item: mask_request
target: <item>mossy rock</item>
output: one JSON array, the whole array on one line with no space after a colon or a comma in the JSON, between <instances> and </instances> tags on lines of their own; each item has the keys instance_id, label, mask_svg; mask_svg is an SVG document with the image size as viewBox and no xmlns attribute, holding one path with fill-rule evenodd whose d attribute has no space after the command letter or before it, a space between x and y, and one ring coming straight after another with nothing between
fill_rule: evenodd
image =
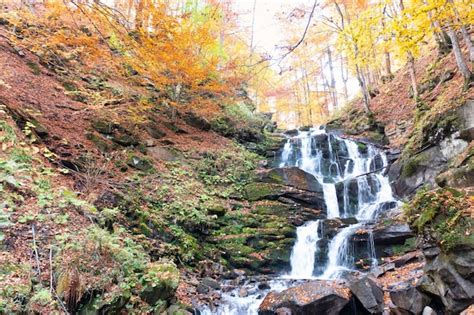
<instances>
[{"instance_id":1,"label":"mossy rock","mask_svg":"<svg viewBox=\"0 0 474 315\"><path fill-rule=\"evenodd\" d=\"M167 300L173 297L179 284L180 277L180 273L177 267L172 263L153 262L155 263L150 263L146 271L140 280L143 287L143 289L140 294L141 298L151 305L155 304L161 300Z\"/></svg>"},{"instance_id":2,"label":"mossy rock","mask_svg":"<svg viewBox=\"0 0 474 315\"><path fill-rule=\"evenodd\" d=\"M105 120L97 119L92 122L92 127L98 132L102 134L110 135L113 133L115 126L116 125L112 122Z\"/></svg>"},{"instance_id":3,"label":"mossy rock","mask_svg":"<svg viewBox=\"0 0 474 315\"><path fill-rule=\"evenodd\" d=\"M86 136L87 139L94 143L99 150L104 153L110 152L113 151L114 147L114 145L110 142L99 136L93 133L87 133Z\"/></svg>"},{"instance_id":4,"label":"mossy rock","mask_svg":"<svg viewBox=\"0 0 474 315\"><path fill-rule=\"evenodd\" d=\"M266 183L261 183L256 182L248 184L244 187L245 196L247 200L252 201L256 201L264 199L275 199L282 194L282 186L278 185Z\"/></svg>"},{"instance_id":5,"label":"mossy rock","mask_svg":"<svg viewBox=\"0 0 474 315\"><path fill-rule=\"evenodd\" d=\"M118 144L125 147L137 145L140 142L133 135L126 133L119 133L121 134L113 135L111 139Z\"/></svg>"},{"instance_id":6,"label":"mossy rock","mask_svg":"<svg viewBox=\"0 0 474 315\"><path fill-rule=\"evenodd\" d=\"M252 211L260 215L271 215L284 216L288 216L288 214L295 210L295 207L285 204L278 202L268 202L268 203L256 205L254 210Z\"/></svg>"},{"instance_id":7,"label":"mossy rock","mask_svg":"<svg viewBox=\"0 0 474 315\"><path fill-rule=\"evenodd\" d=\"M148 159L140 157L135 155L131 155L126 163L130 166L136 169L143 171L148 171L153 169L153 165Z\"/></svg>"},{"instance_id":8,"label":"mossy rock","mask_svg":"<svg viewBox=\"0 0 474 315\"><path fill-rule=\"evenodd\" d=\"M206 210L207 208L207 213L211 215L216 215L220 217L224 216L226 214L227 210L223 205L216 202L208 202L203 206Z\"/></svg>"},{"instance_id":9,"label":"mossy rock","mask_svg":"<svg viewBox=\"0 0 474 315\"><path fill-rule=\"evenodd\" d=\"M421 166L423 166L423 162L426 162L429 158L425 153L421 153L417 155L412 157L407 160L403 167L402 174L401 174L403 178L411 177L417 173Z\"/></svg>"}]
</instances>

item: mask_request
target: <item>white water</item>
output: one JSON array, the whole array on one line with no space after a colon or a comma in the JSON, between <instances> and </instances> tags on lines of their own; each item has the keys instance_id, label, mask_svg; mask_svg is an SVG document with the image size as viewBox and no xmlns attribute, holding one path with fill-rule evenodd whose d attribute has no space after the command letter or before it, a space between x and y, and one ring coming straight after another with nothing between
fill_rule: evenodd
<instances>
[{"instance_id":1,"label":"white water","mask_svg":"<svg viewBox=\"0 0 474 315\"><path fill-rule=\"evenodd\" d=\"M354 271L354 247L351 240L356 232L367 233L367 247L366 254L373 268L377 265L377 261L372 231L366 227L365 223L375 219L383 209L385 203L395 201L388 179L383 175L383 171L388 164L384 152L371 145L361 145L355 142L332 135L326 134L324 130L313 130L305 132L301 132L296 136L288 139L283 148L278 167L297 167L315 176L322 187L326 209L326 218L331 219L339 217L355 217L359 222L341 229L329 242L327 250L327 260L324 266L316 266L316 255L319 251L318 243L323 237L322 224L324 220L310 221L297 228L297 237L291 253L291 272L282 278L289 279L335 279L343 277L346 272ZM258 313L258 307L268 291L258 291L254 285L254 290L245 297L239 297L238 288L229 293L222 293L222 306L213 312L206 308L201 314L238 315L242 314L253 315ZM269 282L272 290L281 291L291 285L290 280L273 280ZM315 275L316 267L324 272ZM341 206L338 200L342 200Z\"/></svg>"},{"instance_id":2,"label":"white water","mask_svg":"<svg viewBox=\"0 0 474 315\"><path fill-rule=\"evenodd\" d=\"M323 183L322 185L323 189L325 202L327 209L327 218L334 218L339 217L339 206L337 196L336 189L334 184Z\"/></svg>"},{"instance_id":3,"label":"white water","mask_svg":"<svg viewBox=\"0 0 474 315\"><path fill-rule=\"evenodd\" d=\"M290 277L294 279L308 279L313 277L313 273L315 260L315 255L318 248L316 243L321 239L321 235L319 231L321 220L311 221L297 228L297 240L292 250L291 257L291 264L292 268Z\"/></svg>"}]
</instances>

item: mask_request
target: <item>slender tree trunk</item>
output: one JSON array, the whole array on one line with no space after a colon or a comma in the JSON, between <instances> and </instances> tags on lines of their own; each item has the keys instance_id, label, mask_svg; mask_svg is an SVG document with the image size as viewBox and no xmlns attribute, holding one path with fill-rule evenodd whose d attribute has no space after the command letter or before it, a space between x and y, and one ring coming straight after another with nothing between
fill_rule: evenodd
<instances>
[{"instance_id":1,"label":"slender tree trunk","mask_svg":"<svg viewBox=\"0 0 474 315\"><path fill-rule=\"evenodd\" d=\"M344 97L347 102L348 99L348 86L347 88L348 74L347 67L344 66L344 62L342 54L340 56L340 63L341 77L343 84L343 89Z\"/></svg>"},{"instance_id":2,"label":"slender tree trunk","mask_svg":"<svg viewBox=\"0 0 474 315\"><path fill-rule=\"evenodd\" d=\"M367 114L371 115L372 113L370 109L370 96L365 79L364 78L359 66L356 63L356 74L359 84L360 87L362 91L364 102L364 107Z\"/></svg>"},{"instance_id":3,"label":"slender tree trunk","mask_svg":"<svg viewBox=\"0 0 474 315\"><path fill-rule=\"evenodd\" d=\"M336 91L336 84L335 79L333 66L332 59L332 55L329 45L327 48L328 63L330 72L330 81L331 95L333 104L333 108L336 109L338 108L338 103Z\"/></svg>"},{"instance_id":4,"label":"slender tree trunk","mask_svg":"<svg viewBox=\"0 0 474 315\"><path fill-rule=\"evenodd\" d=\"M463 26L463 21L461 20L459 12L454 3L453 0L448 0L452 5L452 6L456 20L461 26L460 28L462 36L469 53L469 59L472 65L472 71L474 71L474 45L470 35L465 26L464 24Z\"/></svg>"},{"instance_id":5,"label":"slender tree trunk","mask_svg":"<svg viewBox=\"0 0 474 315\"><path fill-rule=\"evenodd\" d=\"M471 70L474 71L474 44L472 40L470 35L465 26L461 26L461 33L463 37L463 39L469 52L469 59L471 63Z\"/></svg>"},{"instance_id":6,"label":"slender tree trunk","mask_svg":"<svg viewBox=\"0 0 474 315\"><path fill-rule=\"evenodd\" d=\"M466 87L467 87L473 78L472 77L472 73L469 69L464 59L456 33L452 27L448 25L447 31L448 35L450 38L453 46L453 50L455 57L457 65L464 79Z\"/></svg>"},{"instance_id":7,"label":"slender tree trunk","mask_svg":"<svg viewBox=\"0 0 474 315\"><path fill-rule=\"evenodd\" d=\"M408 61L407 63L410 77L413 93L413 97L416 101L417 100L419 96L417 84L416 75L415 64L415 60L412 53L408 51L407 55Z\"/></svg>"}]
</instances>

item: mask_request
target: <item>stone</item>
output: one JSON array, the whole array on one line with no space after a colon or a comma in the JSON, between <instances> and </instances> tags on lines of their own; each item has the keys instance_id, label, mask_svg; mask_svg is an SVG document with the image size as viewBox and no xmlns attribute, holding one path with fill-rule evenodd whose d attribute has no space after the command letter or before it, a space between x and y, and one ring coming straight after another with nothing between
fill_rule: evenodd
<instances>
[{"instance_id":1,"label":"stone","mask_svg":"<svg viewBox=\"0 0 474 315\"><path fill-rule=\"evenodd\" d=\"M159 147L157 146L155 147L148 147L146 150L147 154L151 156L153 158L157 160L168 161L175 161L179 160L179 156L173 151L169 149L163 147Z\"/></svg>"},{"instance_id":2,"label":"stone","mask_svg":"<svg viewBox=\"0 0 474 315\"><path fill-rule=\"evenodd\" d=\"M166 134L164 131L160 130L158 125L150 123L145 126L145 130L147 131L149 135L155 139L160 139L166 136Z\"/></svg>"},{"instance_id":3,"label":"stone","mask_svg":"<svg viewBox=\"0 0 474 315\"><path fill-rule=\"evenodd\" d=\"M180 274L179 271L175 265L171 263L166 263L156 262L149 265L146 274L142 277L143 289L140 294L141 298L152 306L160 300L167 300L174 296L179 283Z\"/></svg>"},{"instance_id":4,"label":"stone","mask_svg":"<svg viewBox=\"0 0 474 315\"><path fill-rule=\"evenodd\" d=\"M387 226L377 227L373 232L374 244L378 245L404 244L405 240L410 238L414 236L408 224L402 223L393 223Z\"/></svg>"},{"instance_id":5,"label":"stone","mask_svg":"<svg viewBox=\"0 0 474 315\"><path fill-rule=\"evenodd\" d=\"M453 249L447 254L432 244L421 244L427 248L423 250L426 262L424 269L424 274L422 286L422 290L439 297L449 314L457 314L473 304L474 298L474 248L468 245L464 245Z\"/></svg>"},{"instance_id":6,"label":"stone","mask_svg":"<svg viewBox=\"0 0 474 315\"><path fill-rule=\"evenodd\" d=\"M248 290L245 288L243 287L239 289L239 297L247 297L248 295Z\"/></svg>"},{"instance_id":7,"label":"stone","mask_svg":"<svg viewBox=\"0 0 474 315\"><path fill-rule=\"evenodd\" d=\"M143 171L147 171L153 169L153 166L151 162L146 159L140 157L135 155L132 155L127 162L128 165L139 170Z\"/></svg>"},{"instance_id":8,"label":"stone","mask_svg":"<svg viewBox=\"0 0 474 315\"><path fill-rule=\"evenodd\" d=\"M401 267L406 264L414 260L419 258L420 253L418 252L411 252L397 258L392 261L397 268Z\"/></svg>"},{"instance_id":9,"label":"stone","mask_svg":"<svg viewBox=\"0 0 474 315\"><path fill-rule=\"evenodd\" d=\"M323 190L322 186L314 176L296 167L292 167L290 168L276 168L269 171L260 175L260 180L267 183L282 184L288 186L294 187L298 189L303 190L314 192L322 192Z\"/></svg>"},{"instance_id":10,"label":"stone","mask_svg":"<svg viewBox=\"0 0 474 315\"><path fill-rule=\"evenodd\" d=\"M423 311L424 307L428 305L431 299L426 295L422 293L414 286L410 283L402 283L400 288L395 289L389 292L390 298L395 307L395 311L402 314L419 314Z\"/></svg>"},{"instance_id":11,"label":"stone","mask_svg":"<svg viewBox=\"0 0 474 315\"><path fill-rule=\"evenodd\" d=\"M213 279L208 277L209 278L204 278L201 282L202 285L207 286L215 290L219 290L221 287L220 283Z\"/></svg>"},{"instance_id":12,"label":"stone","mask_svg":"<svg viewBox=\"0 0 474 315\"><path fill-rule=\"evenodd\" d=\"M269 282L262 282L258 284L258 289L261 290L267 290L271 288L269 284L267 283Z\"/></svg>"},{"instance_id":13,"label":"stone","mask_svg":"<svg viewBox=\"0 0 474 315\"><path fill-rule=\"evenodd\" d=\"M120 145L125 147L137 145L138 144L138 140L132 135L127 133L121 133L119 134L114 134L111 139L111 140Z\"/></svg>"},{"instance_id":14,"label":"stone","mask_svg":"<svg viewBox=\"0 0 474 315\"><path fill-rule=\"evenodd\" d=\"M422 315L437 315L437 314L431 307L427 306L423 309Z\"/></svg>"},{"instance_id":15,"label":"stone","mask_svg":"<svg viewBox=\"0 0 474 315\"><path fill-rule=\"evenodd\" d=\"M381 288L371 279L365 276L364 278L356 280L350 283L349 287L354 296L358 299L366 311L371 314L382 314L384 307L384 294Z\"/></svg>"},{"instance_id":16,"label":"stone","mask_svg":"<svg viewBox=\"0 0 474 315\"><path fill-rule=\"evenodd\" d=\"M204 118L199 116L195 113L191 112L186 112L188 113L185 113L183 118L186 123L191 126L204 131L208 131L211 129L211 125L208 120Z\"/></svg>"},{"instance_id":17,"label":"stone","mask_svg":"<svg viewBox=\"0 0 474 315\"><path fill-rule=\"evenodd\" d=\"M278 314L277 310L284 308L291 314L315 314L336 315L350 302L350 292L337 283L329 281L312 281L285 290L279 293L272 291L265 297L258 310L258 315L263 315Z\"/></svg>"},{"instance_id":18,"label":"stone","mask_svg":"<svg viewBox=\"0 0 474 315\"><path fill-rule=\"evenodd\" d=\"M106 120L95 120L92 122L92 126L98 133L109 135L113 133L114 129L114 123Z\"/></svg>"},{"instance_id":19,"label":"stone","mask_svg":"<svg viewBox=\"0 0 474 315\"><path fill-rule=\"evenodd\" d=\"M152 139L149 139L145 140L145 146L148 147L153 147L155 144L153 140Z\"/></svg>"}]
</instances>

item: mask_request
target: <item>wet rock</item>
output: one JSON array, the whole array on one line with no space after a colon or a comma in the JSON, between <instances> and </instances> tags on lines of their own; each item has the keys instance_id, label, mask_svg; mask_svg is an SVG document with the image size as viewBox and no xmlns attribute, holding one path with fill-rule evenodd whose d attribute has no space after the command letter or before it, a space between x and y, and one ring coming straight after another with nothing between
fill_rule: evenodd
<instances>
[{"instance_id":1,"label":"wet rock","mask_svg":"<svg viewBox=\"0 0 474 315\"><path fill-rule=\"evenodd\" d=\"M405 240L410 238L414 236L408 224L398 223L392 223L387 226L378 227L373 231L374 243L378 245L404 244Z\"/></svg>"},{"instance_id":2,"label":"wet rock","mask_svg":"<svg viewBox=\"0 0 474 315\"><path fill-rule=\"evenodd\" d=\"M335 315L339 313L350 300L350 293L341 286L333 282L327 281L313 281L290 288L279 293L272 291L265 297L259 308L258 313L260 315L278 314L277 310L284 308L288 310L293 314L320 314Z\"/></svg>"},{"instance_id":3,"label":"wet rock","mask_svg":"<svg viewBox=\"0 0 474 315\"><path fill-rule=\"evenodd\" d=\"M381 288L371 279L367 277L351 282L349 285L350 290L362 305L367 312L371 314L381 314L384 308L384 294Z\"/></svg>"},{"instance_id":4,"label":"wet rock","mask_svg":"<svg viewBox=\"0 0 474 315\"><path fill-rule=\"evenodd\" d=\"M248 296L248 292L246 288L243 287L239 289L239 297L246 297Z\"/></svg>"},{"instance_id":5,"label":"wet rock","mask_svg":"<svg viewBox=\"0 0 474 315\"><path fill-rule=\"evenodd\" d=\"M437 315L437 314L431 307L427 306L423 309L422 315Z\"/></svg>"},{"instance_id":6,"label":"wet rock","mask_svg":"<svg viewBox=\"0 0 474 315\"><path fill-rule=\"evenodd\" d=\"M388 271L392 271L395 270L395 264L393 263L385 263L387 264L380 265L372 270L371 273L377 278L383 275Z\"/></svg>"},{"instance_id":7,"label":"wet rock","mask_svg":"<svg viewBox=\"0 0 474 315\"><path fill-rule=\"evenodd\" d=\"M288 130L284 132L285 134L290 136L294 136L298 135L299 131L298 129L290 129L292 130Z\"/></svg>"},{"instance_id":8,"label":"wet rock","mask_svg":"<svg viewBox=\"0 0 474 315\"><path fill-rule=\"evenodd\" d=\"M391 311L395 314L419 314L423 311L424 307L428 305L431 299L426 295L422 293L415 287L410 283L403 283L400 288L394 289L389 292L390 298L395 307Z\"/></svg>"},{"instance_id":9,"label":"wet rock","mask_svg":"<svg viewBox=\"0 0 474 315\"><path fill-rule=\"evenodd\" d=\"M260 284L259 282L258 289L261 290L266 290L270 289L270 284L269 286L268 282L261 282Z\"/></svg>"},{"instance_id":10,"label":"wet rock","mask_svg":"<svg viewBox=\"0 0 474 315\"><path fill-rule=\"evenodd\" d=\"M215 280L211 278L204 278L201 282L202 285L206 286L215 290L219 290L221 287L220 283Z\"/></svg>"}]
</instances>

